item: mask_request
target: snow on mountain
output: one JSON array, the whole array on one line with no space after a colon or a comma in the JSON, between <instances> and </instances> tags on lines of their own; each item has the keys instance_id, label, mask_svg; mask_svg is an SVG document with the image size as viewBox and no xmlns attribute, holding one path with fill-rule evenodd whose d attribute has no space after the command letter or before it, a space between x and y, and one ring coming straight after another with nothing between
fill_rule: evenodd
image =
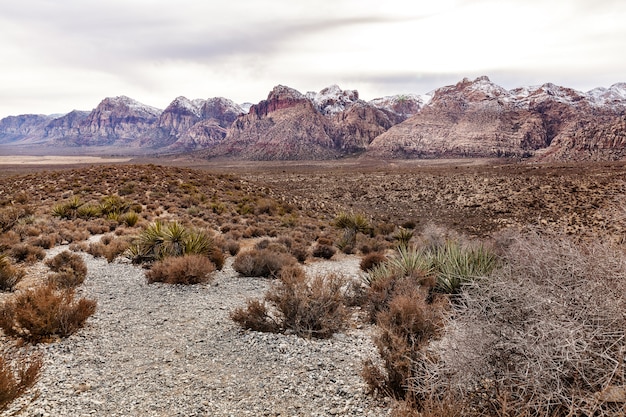
<instances>
[{"instance_id":1,"label":"snow on mountain","mask_svg":"<svg viewBox=\"0 0 626 417\"><path fill-rule=\"evenodd\" d=\"M368 103L374 107L392 112L404 117L409 117L417 113L422 108L429 103L432 98L432 95L424 94L426 95L410 94L399 94L401 95L387 96L370 100Z\"/></svg>"},{"instance_id":2,"label":"snow on mountain","mask_svg":"<svg viewBox=\"0 0 626 417\"><path fill-rule=\"evenodd\" d=\"M321 90L320 92L307 92L306 97L310 99L318 110L323 114L327 115L331 115L343 112L346 108L359 101L358 90L342 90L338 85L334 84Z\"/></svg>"},{"instance_id":3,"label":"snow on mountain","mask_svg":"<svg viewBox=\"0 0 626 417\"><path fill-rule=\"evenodd\" d=\"M162 112L162 110L139 102L131 98L121 95L123 96L110 97L103 100L99 106L106 105L113 107L123 107L127 108L130 112L141 115L145 117L151 117L158 118Z\"/></svg>"},{"instance_id":4,"label":"snow on mountain","mask_svg":"<svg viewBox=\"0 0 626 417\"><path fill-rule=\"evenodd\" d=\"M598 87L587 92L587 95L591 102L596 106L611 106L618 105L622 107L626 106L626 83L617 83L608 88Z\"/></svg>"}]
</instances>

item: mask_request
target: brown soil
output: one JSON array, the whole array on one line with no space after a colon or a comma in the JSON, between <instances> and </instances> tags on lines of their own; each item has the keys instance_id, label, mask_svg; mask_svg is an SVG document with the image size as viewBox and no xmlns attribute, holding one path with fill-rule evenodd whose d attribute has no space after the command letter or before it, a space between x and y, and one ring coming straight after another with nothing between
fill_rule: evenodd
<instances>
[{"instance_id":1,"label":"brown soil","mask_svg":"<svg viewBox=\"0 0 626 417\"><path fill-rule=\"evenodd\" d=\"M373 221L400 224L410 221L420 226L433 223L473 236L492 236L496 231L511 227L518 229L530 226L553 229L580 237L608 237L615 241L622 242L626 227L626 212L624 196L626 180L626 162L554 164L530 164L493 160L368 161L353 159L337 161L289 162L258 162L208 161L179 157L175 158L142 159L134 162L195 168L215 173L231 173L242 177L269 195L294 204L315 216L332 218L340 211L361 212L371 217ZM18 168L14 166L16 173L62 168L42 165Z\"/></svg>"}]
</instances>

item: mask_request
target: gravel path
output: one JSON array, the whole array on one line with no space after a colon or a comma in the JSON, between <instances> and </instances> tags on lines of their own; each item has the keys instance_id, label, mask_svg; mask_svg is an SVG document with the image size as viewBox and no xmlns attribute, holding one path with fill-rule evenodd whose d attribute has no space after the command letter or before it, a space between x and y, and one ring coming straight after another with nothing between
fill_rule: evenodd
<instances>
[{"instance_id":1,"label":"gravel path","mask_svg":"<svg viewBox=\"0 0 626 417\"><path fill-rule=\"evenodd\" d=\"M363 358L375 356L370 327L353 328L328 340L307 340L291 335L280 335L243 331L228 318L229 313L248 298L262 295L270 282L264 279L238 277L232 266L232 257L211 284L188 287L146 283L142 268L123 263L111 263L83 254L89 273L80 293L98 300L98 311L88 321L86 327L68 339L37 347L45 351L45 366L41 380L28 394L15 402L5 415L36 416L210 416L386 416L390 410L365 394L365 386L359 374ZM309 273L322 273L334 270L357 274L358 262L356 258L346 257L339 261L316 262L309 267Z\"/></svg>"}]
</instances>

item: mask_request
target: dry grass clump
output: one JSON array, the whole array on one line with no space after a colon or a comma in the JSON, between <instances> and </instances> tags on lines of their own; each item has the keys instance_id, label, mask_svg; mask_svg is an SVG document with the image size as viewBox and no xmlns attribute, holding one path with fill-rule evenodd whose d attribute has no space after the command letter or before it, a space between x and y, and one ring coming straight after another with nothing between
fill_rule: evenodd
<instances>
[{"instance_id":1,"label":"dry grass clump","mask_svg":"<svg viewBox=\"0 0 626 417\"><path fill-rule=\"evenodd\" d=\"M6 345L0 351L0 411L5 410L11 402L26 392L38 380L43 363L42 355L39 353L33 353L19 347Z\"/></svg>"},{"instance_id":2,"label":"dry grass clump","mask_svg":"<svg viewBox=\"0 0 626 417\"><path fill-rule=\"evenodd\" d=\"M30 244L26 243L22 243L11 247L9 254L14 258L16 262L21 263L32 263L44 259L46 254L44 249L38 246L34 246Z\"/></svg>"},{"instance_id":3,"label":"dry grass clump","mask_svg":"<svg viewBox=\"0 0 626 417\"><path fill-rule=\"evenodd\" d=\"M366 272L379 265L386 261L387 257L383 253L377 252L372 252L374 253L369 253L361 260L360 265L360 269Z\"/></svg>"},{"instance_id":4,"label":"dry grass clump","mask_svg":"<svg viewBox=\"0 0 626 417\"><path fill-rule=\"evenodd\" d=\"M400 275L390 274L371 283L367 296L371 317L380 329L374 341L383 362L382 367L371 361L365 361L362 374L370 389L397 398L403 399L411 395L408 388L414 375L413 365L421 356L431 340L437 336L443 325L448 303L447 296L433 294L435 283L434 276L414 270L410 275Z\"/></svg>"},{"instance_id":5,"label":"dry grass clump","mask_svg":"<svg viewBox=\"0 0 626 417\"><path fill-rule=\"evenodd\" d=\"M48 340L54 336L66 337L73 333L83 326L88 317L96 311L96 301L84 298L75 300L75 292L71 288L59 289L52 285L44 285L21 292L17 294L0 308L0 326L6 335L21 338L29 342L36 343Z\"/></svg>"},{"instance_id":6,"label":"dry grass clump","mask_svg":"<svg viewBox=\"0 0 626 417\"><path fill-rule=\"evenodd\" d=\"M302 337L326 338L343 329L346 325L348 314L345 305L345 289L348 283L342 275L333 274L307 279L302 268L296 265L288 267L283 269L278 279L265 295L263 300L249 300L245 308L239 308L232 312L231 318L244 328L260 331L281 332L292 332Z\"/></svg>"},{"instance_id":7,"label":"dry grass clump","mask_svg":"<svg viewBox=\"0 0 626 417\"><path fill-rule=\"evenodd\" d=\"M410 389L416 398L441 398L451 395L465 400L465 415L587 416L623 416L626 412L626 293L623 288L626 271L624 255L603 244L590 244L583 248L562 237L530 235L514 237L504 256L506 265L498 269L487 279L465 286L454 306L453 320L449 322L442 338L429 347L428 353L414 363L414 375Z\"/></svg>"},{"instance_id":8,"label":"dry grass clump","mask_svg":"<svg viewBox=\"0 0 626 417\"><path fill-rule=\"evenodd\" d=\"M55 273L48 276L49 281L55 285L62 288L70 288L75 287L83 283L87 274L87 268L85 263L80 255L66 250L58 254L52 258L45 261L46 265Z\"/></svg>"},{"instance_id":9,"label":"dry grass clump","mask_svg":"<svg viewBox=\"0 0 626 417\"><path fill-rule=\"evenodd\" d=\"M126 238L115 238L111 235L106 235L101 238L99 242L91 242L85 251L95 257L105 257L109 263L122 254L130 247L130 241Z\"/></svg>"},{"instance_id":10,"label":"dry grass clump","mask_svg":"<svg viewBox=\"0 0 626 417\"><path fill-rule=\"evenodd\" d=\"M211 273L215 271L215 266L206 256L202 255L193 254L180 257L169 257L154 263L149 271L145 272L148 283L161 282L171 284L183 284L188 285L206 283L211 280Z\"/></svg>"},{"instance_id":11,"label":"dry grass clump","mask_svg":"<svg viewBox=\"0 0 626 417\"><path fill-rule=\"evenodd\" d=\"M283 268L297 264L297 260L290 254L282 252L277 252L270 249L253 249L238 253L233 264L233 268L239 273L244 276L253 277L278 277Z\"/></svg>"},{"instance_id":12,"label":"dry grass clump","mask_svg":"<svg viewBox=\"0 0 626 417\"><path fill-rule=\"evenodd\" d=\"M336 253L336 249L332 246L331 245L319 244L319 242L313 246L312 252L311 252L313 257L319 258L328 259L332 258Z\"/></svg>"},{"instance_id":13,"label":"dry grass clump","mask_svg":"<svg viewBox=\"0 0 626 417\"><path fill-rule=\"evenodd\" d=\"M12 291L17 284L25 275L23 270L12 265L8 257L4 254L0 254L0 291Z\"/></svg>"}]
</instances>

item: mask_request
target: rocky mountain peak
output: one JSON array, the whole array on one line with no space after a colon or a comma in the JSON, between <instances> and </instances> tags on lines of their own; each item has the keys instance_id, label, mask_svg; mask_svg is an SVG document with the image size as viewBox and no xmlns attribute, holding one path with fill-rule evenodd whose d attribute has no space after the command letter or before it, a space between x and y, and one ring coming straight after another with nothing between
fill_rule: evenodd
<instances>
[{"instance_id":1,"label":"rocky mountain peak","mask_svg":"<svg viewBox=\"0 0 626 417\"><path fill-rule=\"evenodd\" d=\"M146 105L126 96L118 96L114 97L108 97L101 101L94 111L99 112L126 113L133 114L131 115L147 118L158 118L162 111L154 107Z\"/></svg>"},{"instance_id":2,"label":"rocky mountain peak","mask_svg":"<svg viewBox=\"0 0 626 417\"><path fill-rule=\"evenodd\" d=\"M202 113L202 107L205 102L204 100L200 99L191 100L183 96L179 96L173 100L163 112L164 113L174 112L187 114L192 115L197 117L201 117Z\"/></svg>"},{"instance_id":3,"label":"rocky mountain peak","mask_svg":"<svg viewBox=\"0 0 626 417\"><path fill-rule=\"evenodd\" d=\"M387 96L374 99L368 102L370 104L377 108L391 112L405 118L407 118L417 113L433 98L429 95L405 94L399 94L401 95Z\"/></svg>"},{"instance_id":4,"label":"rocky mountain peak","mask_svg":"<svg viewBox=\"0 0 626 417\"><path fill-rule=\"evenodd\" d=\"M203 119L216 119L222 127L228 127L237 117L246 113L242 107L232 101L232 100L221 97L216 97L206 100L202 107L202 115Z\"/></svg>"},{"instance_id":5,"label":"rocky mountain peak","mask_svg":"<svg viewBox=\"0 0 626 417\"><path fill-rule=\"evenodd\" d=\"M350 106L359 101L359 94L357 90L342 90L338 85L334 84L321 90L320 92L310 92L306 95L313 103L318 110L323 114L330 115L338 113L343 111Z\"/></svg>"},{"instance_id":6,"label":"rocky mountain peak","mask_svg":"<svg viewBox=\"0 0 626 417\"><path fill-rule=\"evenodd\" d=\"M279 85L274 87L268 96L267 100L264 100L255 105L251 106L249 113L257 116L258 117L263 117L272 112L304 104L312 105L305 95L294 89L283 85Z\"/></svg>"}]
</instances>

